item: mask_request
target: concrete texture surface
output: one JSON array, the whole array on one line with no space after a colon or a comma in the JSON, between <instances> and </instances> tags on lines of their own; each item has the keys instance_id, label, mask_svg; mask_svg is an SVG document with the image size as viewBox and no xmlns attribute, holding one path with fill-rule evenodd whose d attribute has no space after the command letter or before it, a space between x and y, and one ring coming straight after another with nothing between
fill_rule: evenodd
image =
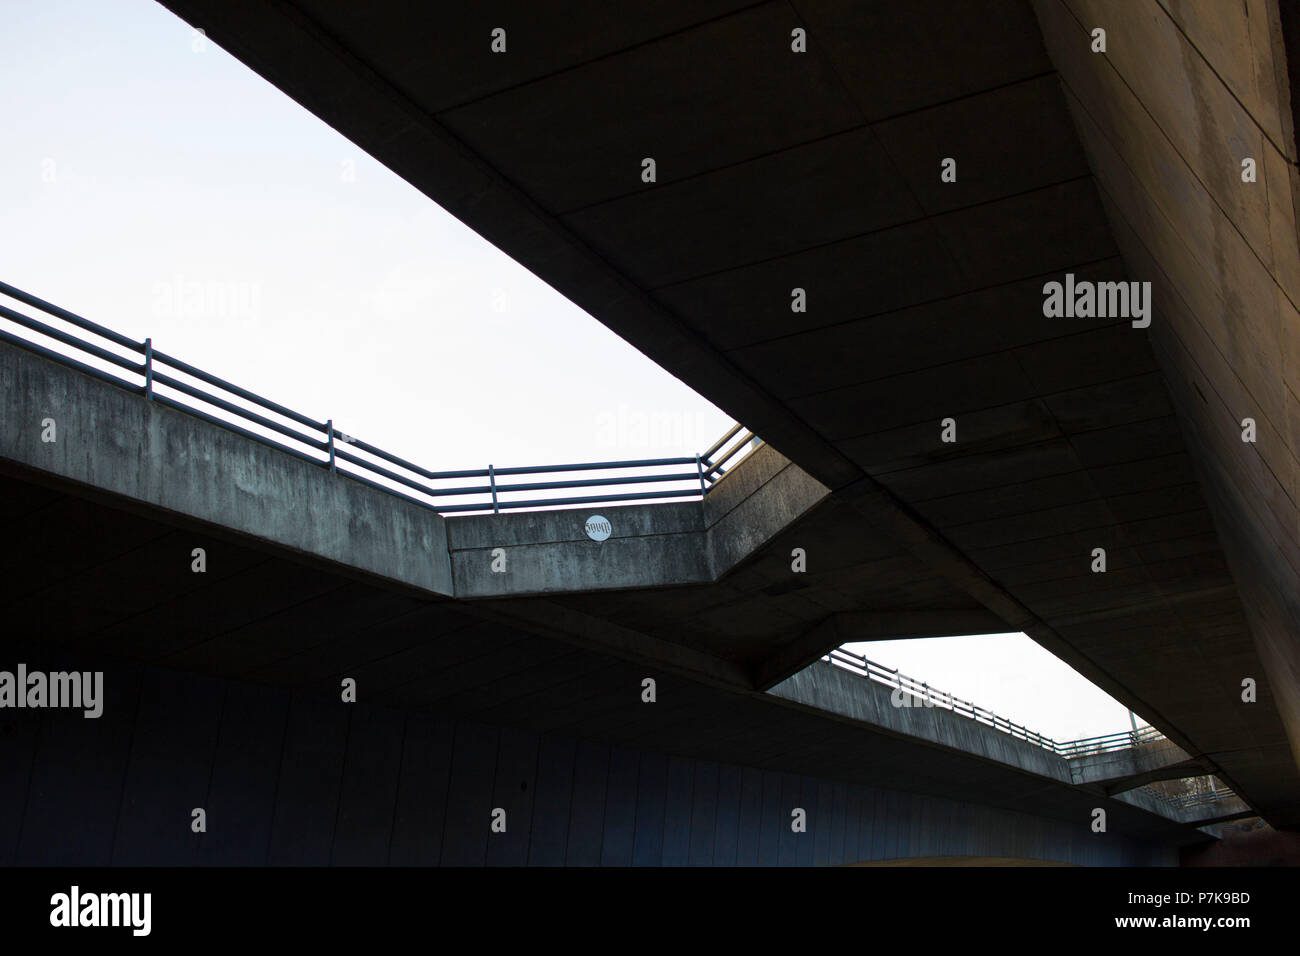
<instances>
[{"instance_id":1,"label":"concrete texture surface","mask_svg":"<svg viewBox=\"0 0 1300 956\"><path fill-rule=\"evenodd\" d=\"M492 16L519 25L520 43L504 58L487 54L487 12L433 10L401 17L315 0L284 10L198 0L167 0L176 11L637 347L747 425L858 513L860 522L1162 728L1187 753L1206 758L1274 824L1300 824L1300 704L1295 573L1294 391L1287 370L1295 328L1294 143L1278 27L1286 9L1269 0L1220 5L1076 2L865 5L842 0L638 6L624 19L588 13L577 31L569 13L501 4ZM1157 317L1148 331L1125 319L1045 319L1041 288L1069 272L1082 279L1152 281ZM1260 188L1245 192L1234 181L1246 152L1259 158ZM1109 22L1111 51L1092 55L1085 26ZM1242 449L1239 420L1253 411L1262 438ZM433 56L411 54L411 34L435 37ZM1242 706L1240 681L1257 677L1259 702ZM790 29L808 30L808 54L790 53ZM938 162L958 158L957 182L940 182ZM1089 572L1093 547L1109 553L1106 575ZM640 160L655 157L658 181L640 182ZM942 418L958 421L957 443L939 440ZM808 311L791 312L791 289L807 290ZM570 611L600 617L607 605L596 599ZM723 655L762 638L736 633Z\"/></svg>"}]
</instances>

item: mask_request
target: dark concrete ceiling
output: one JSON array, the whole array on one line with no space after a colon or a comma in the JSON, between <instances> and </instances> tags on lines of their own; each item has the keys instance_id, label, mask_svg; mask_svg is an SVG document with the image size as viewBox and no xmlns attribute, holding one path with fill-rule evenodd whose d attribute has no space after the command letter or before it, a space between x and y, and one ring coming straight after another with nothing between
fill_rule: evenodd
<instances>
[{"instance_id":1,"label":"dark concrete ceiling","mask_svg":"<svg viewBox=\"0 0 1300 956\"><path fill-rule=\"evenodd\" d=\"M1256 707L1239 706L1240 675L1264 672L1148 336L1123 320L1044 319L1041 284L1068 271L1093 280L1127 275L1032 8L1020 2L869 4L839 0L751 3L532 4L264 3L164 0L169 7L712 401L737 416L915 555L1167 731L1188 752L1206 756L1277 825L1300 823L1300 775L1267 679ZM958 420L958 443L939 442L939 418ZM1092 548L1107 548L1109 572L1089 573ZM958 182L940 183L939 161L958 158ZM491 54L489 31L507 28L508 53ZM808 53L791 53L790 30L808 30ZM656 159L658 182L641 182L642 158ZM807 312L790 311L793 287L807 290Z\"/></svg>"}]
</instances>

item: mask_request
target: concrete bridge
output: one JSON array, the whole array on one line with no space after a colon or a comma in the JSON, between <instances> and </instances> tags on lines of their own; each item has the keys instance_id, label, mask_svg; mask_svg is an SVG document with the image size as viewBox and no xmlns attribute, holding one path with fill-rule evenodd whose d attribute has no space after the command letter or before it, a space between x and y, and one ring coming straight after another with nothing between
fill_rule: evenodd
<instances>
[{"instance_id":1,"label":"concrete bridge","mask_svg":"<svg viewBox=\"0 0 1300 956\"><path fill-rule=\"evenodd\" d=\"M324 701L348 675L381 707L522 732L651 753L715 765L916 795L1086 828L1077 847L1049 822L1033 852L963 843L954 852L1102 861L1162 860L1197 831L1107 794L1103 780L1053 776L772 694L835 645L873 637L1022 630L1163 731L1183 768L1213 772L1276 828L1300 823L1300 524L1296 511L1297 182L1293 103L1294 8L1268 0L1234 5L1083 0L869 5L828 0L634 4L617 18L519 3L482 8L167 0L166 5L767 441L699 503L604 510L617 530L599 553L562 514L444 517L48 362L4 348L5 430L14 614L34 655L96 653L220 681L222 698L247 681ZM1147 315L1044 314L1050 283L1150 282ZM1103 800L1114 838L1139 842L1092 857L1085 816ZM57 735L27 758L69 768L85 744ZM59 444L41 444L36 423L49 415L66 421ZM210 578L189 572L197 534L206 542ZM160 771L113 764L105 786ZM514 555L511 575L493 573L487 556L501 546ZM657 674L659 702L641 703L641 680ZM790 573L794 547L808 552L808 574ZM507 30L507 53L491 52L495 28ZM1160 773L1136 763L1119 777Z\"/></svg>"},{"instance_id":2,"label":"concrete bridge","mask_svg":"<svg viewBox=\"0 0 1300 956\"><path fill-rule=\"evenodd\" d=\"M827 0L645 4L615 16L508 3L473 10L356 8L321 0L282 5L166 0L174 11L673 373L763 436L887 542L1163 728L1187 753L1211 755L1224 776L1278 827L1300 821L1300 523L1296 509L1300 252L1296 252L1295 5L1267 0L1231 4L1111 0L880 4ZM1043 287L1072 275L1078 280L1151 282L1153 311L1146 329L1126 317L1045 317ZM1091 573L1092 549L1106 549L1108 572ZM491 30L506 30L507 53L492 53ZM958 441L941 441L942 420L955 421ZM1255 704L1241 701L1244 679L1259 687ZM944 159L957 160L956 182L941 177ZM655 159L655 181L643 181L644 159Z\"/></svg>"},{"instance_id":3,"label":"concrete bridge","mask_svg":"<svg viewBox=\"0 0 1300 956\"><path fill-rule=\"evenodd\" d=\"M834 546L844 526L817 513L834 499L768 444L749 454L701 501L604 509L614 533L601 543L582 536L584 509L449 517L342 474L18 346L1 344L4 478L6 658L32 672L103 672L102 717L37 708L2 710L5 775L0 863L806 864L967 857L1101 864L1169 864L1223 812L1175 808L1136 788L1147 778L1077 765L1031 740L944 710L895 708L886 689L824 663L806 667L811 649L882 634L972 632L1001 623L972 607L873 612L850 600L812 625L783 626L779 612L764 621L749 606L771 600L768 566L787 566L792 534L817 558L800 593L808 603L869 598L900 582ZM204 811L205 832L191 830L193 810ZM1097 809L1106 811L1107 830L1091 829ZM503 573L490 570L496 550L507 556Z\"/></svg>"}]
</instances>

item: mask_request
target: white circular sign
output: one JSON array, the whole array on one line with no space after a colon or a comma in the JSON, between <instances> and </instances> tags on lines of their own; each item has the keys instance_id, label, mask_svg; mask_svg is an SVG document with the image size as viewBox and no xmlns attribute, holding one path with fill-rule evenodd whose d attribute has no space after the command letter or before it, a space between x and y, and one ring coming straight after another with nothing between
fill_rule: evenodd
<instances>
[{"instance_id":1,"label":"white circular sign","mask_svg":"<svg viewBox=\"0 0 1300 956\"><path fill-rule=\"evenodd\" d=\"M600 515L592 515L586 521L584 527L585 532L589 538L595 541L603 541L609 538L612 532L612 526L608 519Z\"/></svg>"}]
</instances>

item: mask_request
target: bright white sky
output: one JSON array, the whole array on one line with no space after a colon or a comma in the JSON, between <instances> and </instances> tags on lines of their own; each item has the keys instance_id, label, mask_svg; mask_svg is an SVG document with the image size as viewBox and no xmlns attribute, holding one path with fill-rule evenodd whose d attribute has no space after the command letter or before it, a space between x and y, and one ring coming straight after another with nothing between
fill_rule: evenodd
<instances>
[{"instance_id":1,"label":"bright white sky","mask_svg":"<svg viewBox=\"0 0 1300 956\"><path fill-rule=\"evenodd\" d=\"M429 468L442 469L688 455L704 451L733 421L269 84L150 0L0 0L0 117L6 143L0 153L0 279L136 339L152 336L156 347L274 400ZM1127 711L1022 635L864 644L866 655L1061 740L1127 730Z\"/></svg>"}]
</instances>

